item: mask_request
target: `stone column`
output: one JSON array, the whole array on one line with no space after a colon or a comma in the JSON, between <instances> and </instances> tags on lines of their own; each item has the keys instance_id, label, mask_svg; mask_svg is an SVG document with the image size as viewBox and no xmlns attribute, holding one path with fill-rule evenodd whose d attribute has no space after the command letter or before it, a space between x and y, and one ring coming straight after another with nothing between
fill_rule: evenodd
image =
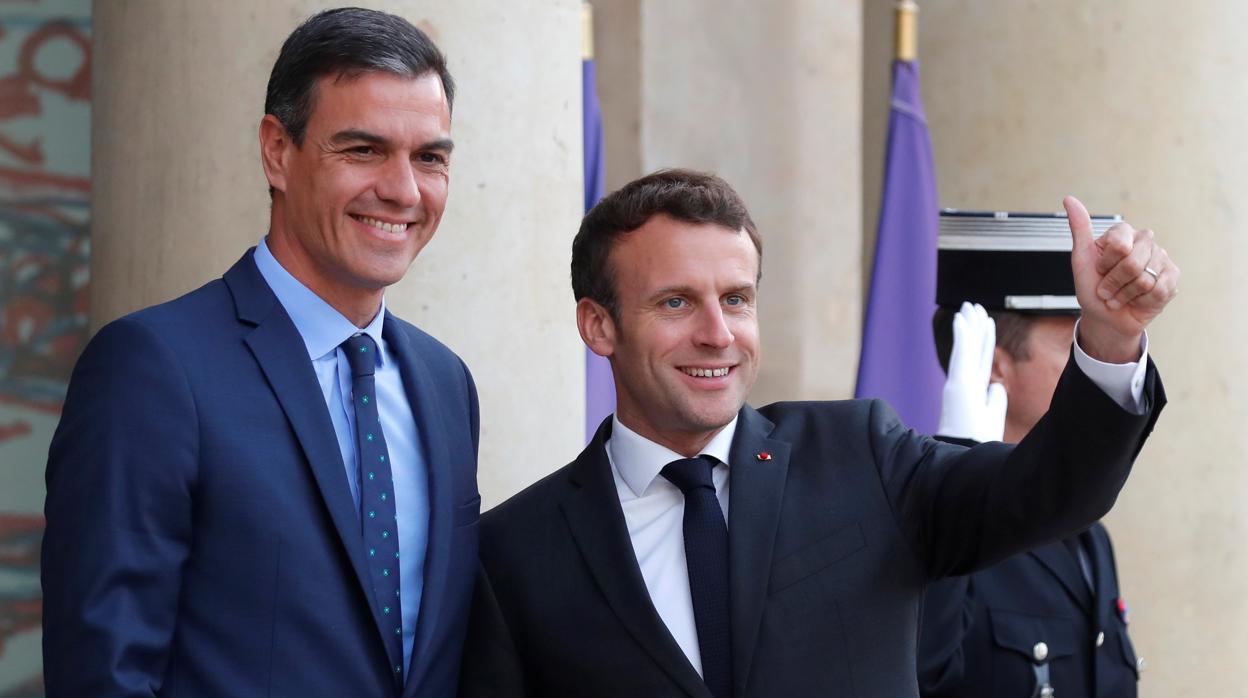
<instances>
[{"instance_id":1,"label":"stone column","mask_svg":"<svg viewBox=\"0 0 1248 698\"><path fill-rule=\"evenodd\" d=\"M1241 281L1248 262L1248 240L1238 226L1248 212L1245 115L1248 111L1248 58L1240 48L1248 7L1225 0L1177 6L1160 0L1053 1L1038 3L921 2L920 47L928 121L934 145L942 204L957 207L1059 211L1063 194L1078 194L1094 213L1120 213L1139 226L1152 228L1183 270L1182 293L1150 331L1150 351L1164 377L1171 400L1107 523L1115 541L1122 595L1130 602L1133 643L1148 665L1140 682L1142 696L1217 696L1242 694L1244 681L1236 668L1248 651L1247 554L1248 525L1248 441L1243 437L1248 411L1243 395L1248 369L1248 290ZM892 25L886 2L867 13L867 45L887 47ZM867 64L868 95L887 94L887 51L876 51ZM883 124L885 103L870 97L867 120ZM869 157L880 150L879 141L866 144Z\"/></svg>"},{"instance_id":2,"label":"stone column","mask_svg":"<svg viewBox=\"0 0 1248 698\"><path fill-rule=\"evenodd\" d=\"M580 219L581 181L579 1L555 0L507 13L488 0L391 1L362 3L407 17L427 31L447 54L459 88L452 129L456 144L449 204L439 231L403 281L388 291L388 307L446 342L470 364L480 390L482 423L480 484L487 507L572 458L583 443L583 363L568 280L570 241ZM268 217L266 185L259 162L257 133L269 71L283 39L305 16L340 3L306 0L258 3L239 0L135 0L95 3L92 314L94 328L130 310L175 297L217 277L265 233Z\"/></svg>"},{"instance_id":3,"label":"stone column","mask_svg":"<svg viewBox=\"0 0 1248 698\"><path fill-rule=\"evenodd\" d=\"M760 305L763 357L759 380L750 400L757 405L775 400L845 397L852 393L860 338L861 314L861 3L853 1L780 0L764 4L745 0L663 2L658 0L595 0L595 36L605 125L608 190L657 168L679 166L710 170L722 175L742 194L763 236L764 258Z\"/></svg>"}]
</instances>

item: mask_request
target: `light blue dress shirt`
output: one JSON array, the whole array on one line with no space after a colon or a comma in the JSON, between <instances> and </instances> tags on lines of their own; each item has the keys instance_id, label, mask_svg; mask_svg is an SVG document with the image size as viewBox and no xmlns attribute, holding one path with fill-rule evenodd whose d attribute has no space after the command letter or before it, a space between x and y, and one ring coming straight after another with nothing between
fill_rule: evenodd
<instances>
[{"instance_id":1,"label":"light blue dress shirt","mask_svg":"<svg viewBox=\"0 0 1248 698\"><path fill-rule=\"evenodd\" d=\"M263 238L257 245L254 258L260 273L291 319L303 340L325 398L345 468L346 479L358 513L360 501L354 413L350 400L352 377L348 360L339 345L357 332L369 335L378 346L375 379L379 414L394 479L400 559L400 587L405 678L408 671L422 594L429 521L428 473L415 421L396 361L382 337L385 302L368 326L360 329L286 271L273 256Z\"/></svg>"}]
</instances>

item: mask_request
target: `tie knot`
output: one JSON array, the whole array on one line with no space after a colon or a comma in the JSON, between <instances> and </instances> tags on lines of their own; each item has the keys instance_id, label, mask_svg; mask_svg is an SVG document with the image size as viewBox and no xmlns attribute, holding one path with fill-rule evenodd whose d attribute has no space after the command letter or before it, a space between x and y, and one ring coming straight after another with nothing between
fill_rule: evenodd
<instances>
[{"instance_id":1,"label":"tie knot","mask_svg":"<svg viewBox=\"0 0 1248 698\"><path fill-rule=\"evenodd\" d=\"M695 458L686 458L670 462L662 469L661 474L684 493L688 494L691 490L701 487L710 488L713 492L712 470L717 461L713 456L702 455Z\"/></svg>"},{"instance_id":2,"label":"tie knot","mask_svg":"<svg viewBox=\"0 0 1248 698\"><path fill-rule=\"evenodd\" d=\"M340 345L346 355L354 377L372 376L375 372L377 347L375 342L368 334L358 333L349 338Z\"/></svg>"}]
</instances>

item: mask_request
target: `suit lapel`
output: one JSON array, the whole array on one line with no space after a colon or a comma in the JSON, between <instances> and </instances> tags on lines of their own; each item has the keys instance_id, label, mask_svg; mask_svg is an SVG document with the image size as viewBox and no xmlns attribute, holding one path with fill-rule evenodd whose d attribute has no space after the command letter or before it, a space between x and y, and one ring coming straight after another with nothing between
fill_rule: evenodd
<instances>
[{"instance_id":1,"label":"suit lapel","mask_svg":"<svg viewBox=\"0 0 1248 698\"><path fill-rule=\"evenodd\" d=\"M1057 578L1066 591L1088 615L1092 613L1092 602L1091 593L1077 561L1062 540L1033 549L1028 553L1039 561L1044 568Z\"/></svg>"},{"instance_id":2,"label":"suit lapel","mask_svg":"<svg viewBox=\"0 0 1248 698\"><path fill-rule=\"evenodd\" d=\"M314 371L309 360L299 360L306 355L303 342L296 328L259 273L249 252L225 274L224 279L234 298L239 320L255 327L244 339L260 367L292 427L303 450L328 511L362 590L369 600L379 639L382 629L363 552L361 527L345 474L345 470L334 429Z\"/></svg>"},{"instance_id":3,"label":"suit lapel","mask_svg":"<svg viewBox=\"0 0 1248 698\"><path fill-rule=\"evenodd\" d=\"M404 388L416 422L429 480L429 504L428 536L423 591L408 676L408 692L414 691L427 667L423 661L439 621L439 612L442 608L451 549L453 502L450 465L438 394L432 373L424 360L414 349L408 336L388 312L383 327L383 336L393 357L398 361Z\"/></svg>"},{"instance_id":4,"label":"suit lapel","mask_svg":"<svg viewBox=\"0 0 1248 698\"><path fill-rule=\"evenodd\" d=\"M742 408L730 455L729 550L734 694L743 696L766 600L775 538L779 522L790 454L790 444L768 438L775 426L749 406Z\"/></svg>"},{"instance_id":5,"label":"suit lapel","mask_svg":"<svg viewBox=\"0 0 1248 698\"><path fill-rule=\"evenodd\" d=\"M611 421L608 419L576 461L572 481L578 487L564 498L561 505L571 533L584 559L607 602L626 629L680 687L692 696L709 696L709 691L668 630L652 603L633 550L604 446L610 434Z\"/></svg>"}]
</instances>

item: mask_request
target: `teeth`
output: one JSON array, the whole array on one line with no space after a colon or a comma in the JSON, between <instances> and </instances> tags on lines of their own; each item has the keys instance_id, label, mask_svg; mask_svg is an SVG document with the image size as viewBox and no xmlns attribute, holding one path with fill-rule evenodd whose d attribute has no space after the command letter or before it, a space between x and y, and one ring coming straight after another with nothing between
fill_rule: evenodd
<instances>
[{"instance_id":1,"label":"teeth","mask_svg":"<svg viewBox=\"0 0 1248 698\"><path fill-rule=\"evenodd\" d=\"M408 226L406 223L391 224L370 217L362 216L355 216L356 220L381 230L388 233L396 234L405 232Z\"/></svg>"},{"instance_id":2,"label":"teeth","mask_svg":"<svg viewBox=\"0 0 1248 698\"><path fill-rule=\"evenodd\" d=\"M695 377L721 377L727 375L730 370L728 367L714 369L686 368L680 369L688 375Z\"/></svg>"}]
</instances>

